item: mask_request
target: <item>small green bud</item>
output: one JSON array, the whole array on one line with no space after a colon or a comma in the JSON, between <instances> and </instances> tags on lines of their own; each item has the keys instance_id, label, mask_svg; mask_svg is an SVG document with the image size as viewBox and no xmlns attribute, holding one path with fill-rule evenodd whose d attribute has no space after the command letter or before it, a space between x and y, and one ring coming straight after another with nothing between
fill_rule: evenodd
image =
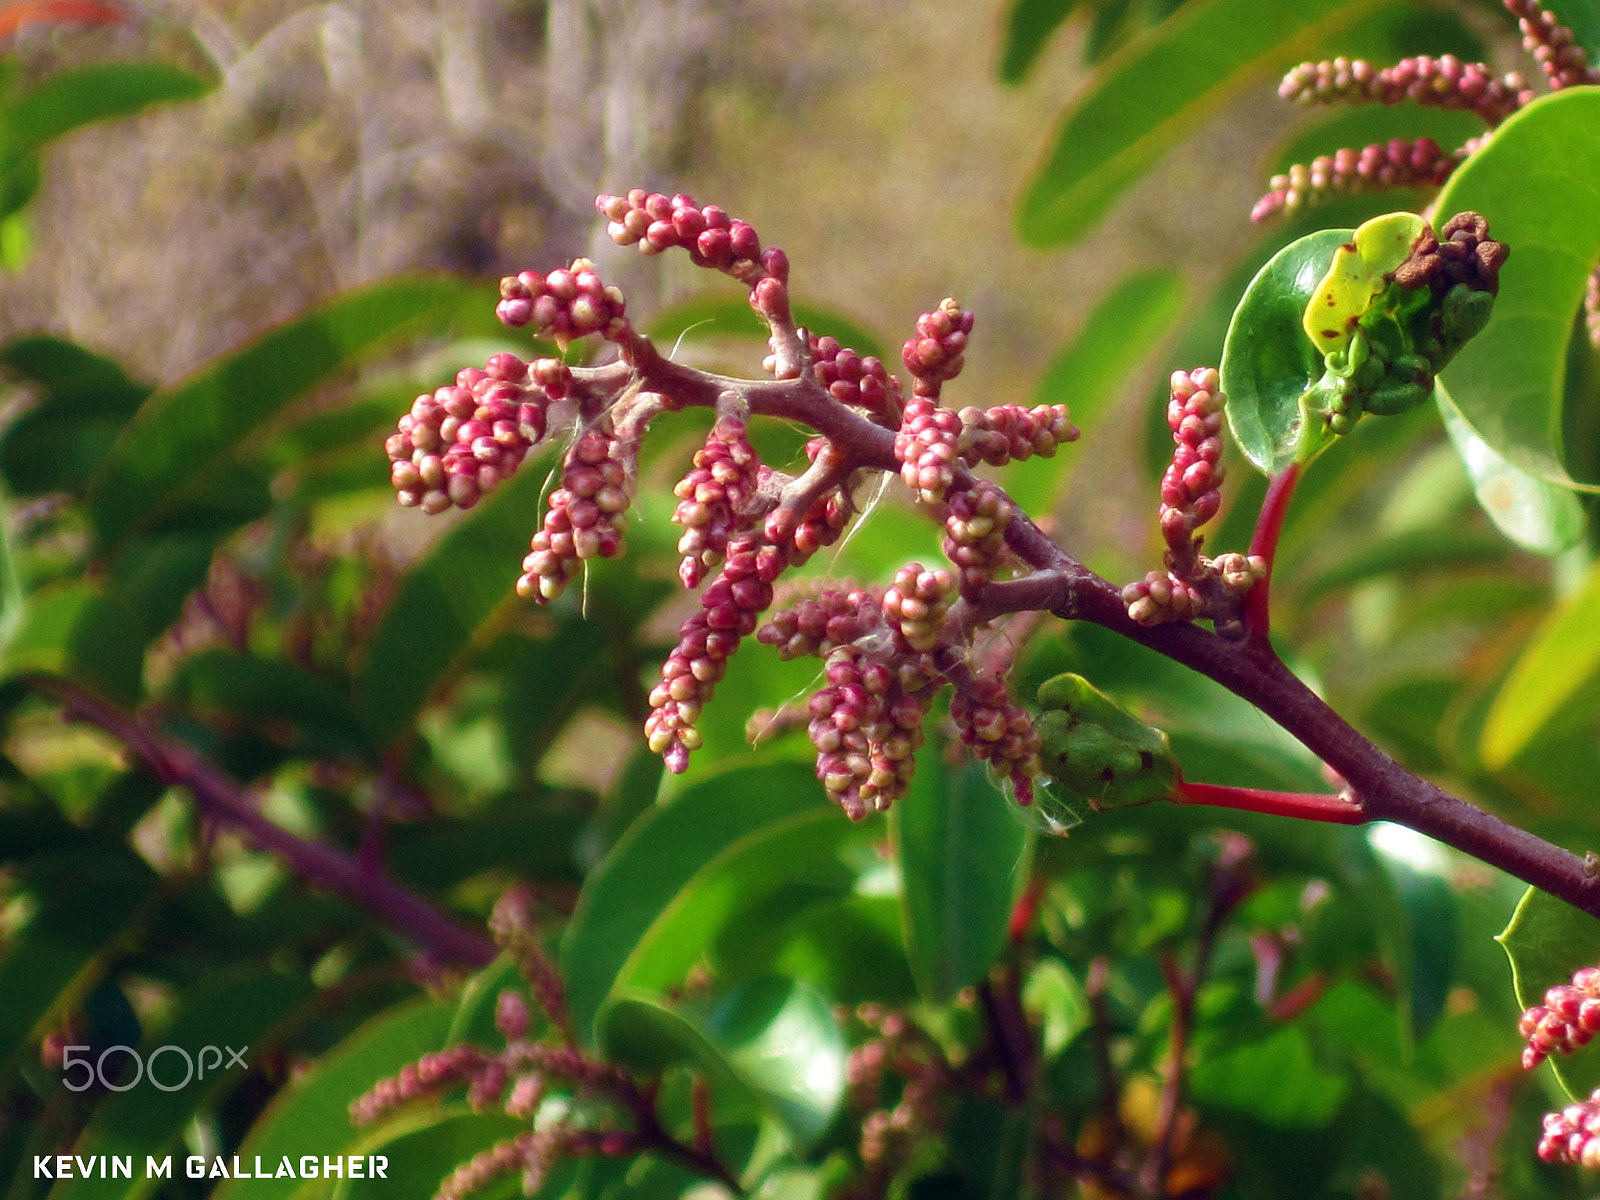
<instances>
[{"instance_id":1,"label":"small green bud","mask_svg":"<svg viewBox=\"0 0 1600 1200\"><path fill-rule=\"evenodd\" d=\"M1042 711L1034 723L1041 738L1040 760L1045 773L1053 777L1065 792L1084 798L1095 810L1145 803L1172 795L1180 776L1165 733L1140 721L1079 676L1067 672L1043 683L1037 696Z\"/></svg>"},{"instance_id":2,"label":"small green bud","mask_svg":"<svg viewBox=\"0 0 1600 1200\"><path fill-rule=\"evenodd\" d=\"M1491 317L1495 296L1486 291L1476 290L1464 283L1457 283L1443 298L1441 316L1441 328L1444 342L1450 347L1457 348L1484 329Z\"/></svg>"}]
</instances>

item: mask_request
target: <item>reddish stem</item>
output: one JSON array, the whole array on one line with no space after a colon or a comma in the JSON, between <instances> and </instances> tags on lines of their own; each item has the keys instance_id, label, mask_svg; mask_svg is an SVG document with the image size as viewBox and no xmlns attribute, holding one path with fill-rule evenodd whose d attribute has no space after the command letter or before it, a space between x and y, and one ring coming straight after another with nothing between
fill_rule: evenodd
<instances>
[{"instance_id":1,"label":"reddish stem","mask_svg":"<svg viewBox=\"0 0 1600 1200\"><path fill-rule=\"evenodd\" d=\"M1277 547L1289 504L1300 476L1300 464L1292 461L1289 466L1271 480L1253 533L1249 549L1250 556L1263 558L1267 567L1266 575L1256 583L1245 597L1242 620L1249 638L1268 638L1270 622L1269 601L1270 585Z\"/></svg>"},{"instance_id":2,"label":"reddish stem","mask_svg":"<svg viewBox=\"0 0 1600 1200\"><path fill-rule=\"evenodd\" d=\"M1360 805L1338 795L1296 793L1181 781L1173 799L1175 803L1213 806L1328 823L1363 824L1371 819Z\"/></svg>"}]
</instances>

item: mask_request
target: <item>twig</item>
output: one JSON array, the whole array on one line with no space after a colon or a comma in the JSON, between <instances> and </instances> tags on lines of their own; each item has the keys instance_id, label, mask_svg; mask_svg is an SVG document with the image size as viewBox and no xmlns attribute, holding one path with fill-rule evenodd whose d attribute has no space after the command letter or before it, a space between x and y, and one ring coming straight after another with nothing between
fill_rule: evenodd
<instances>
[{"instance_id":1,"label":"twig","mask_svg":"<svg viewBox=\"0 0 1600 1200\"><path fill-rule=\"evenodd\" d=\"M251 806L240 787L184 744L161 737L134 716L70 682L47 676L26 676L26 685L61 702L71 714L96 725L118 739L167 785L186 787L206 816L236 828L258 848L277 857L308 883L324 887L358 904L411 943L446 960L481 967L493 961L497 950L487 938L454 922L430 902L352 856L319 842L303 839L272 822Z\"/></svg>"}]
</instances>

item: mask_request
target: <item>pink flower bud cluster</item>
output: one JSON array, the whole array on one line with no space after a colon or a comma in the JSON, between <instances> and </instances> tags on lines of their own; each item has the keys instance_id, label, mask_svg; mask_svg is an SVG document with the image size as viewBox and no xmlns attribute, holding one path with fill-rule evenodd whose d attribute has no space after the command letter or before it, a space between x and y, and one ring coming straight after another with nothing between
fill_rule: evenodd
<instances>
[{"instance_id":1,"label":"pink flower bud cluster","mask_svg":"<svg viewBox=\"0 0 1600 1200\"><path fill-rule=\"evenodd\" d=\"M1174 372L1170 381L1170 398L1166 416L1175 442L1174 456L1161 481L1160 524L1164 538L1175 553L1193 554L1194 531L1214 517L1220 507L1224 470L1221 465L1223 417L1226 399L1221 390L1218 370L1210 368Z\"/></svg>"},{"instance_id":2,"label":"pink flower bud cluster","mask_svg":"<svg viewBox=\"0 0 1600 1200\"><path fill-rule=\"evenodd\" d=\"M530 270L502 278L500 285L501 299L496 310L499 320L511 327L531 326L538 337L551 338L563 346L570 340L597 333L607 338L616 338L626 326L624 297L619 289L604 284L590 259L578 258L568 267L557 269L544 276Z\"/></svg>"},{"instance_id":3,"label":"pink flower bud cluster","mask_svg":"<svg viewBox=\"0 0 1600 1200\"><path fill-rule=\"evenodd\" d=\"M950 497L943 544L944 554L958 570L959 590L964 597L973 598L993 579L1005 555L1005 531L1011 516L1011 507L1003 491L987 481L979 481L970 488L963 489Z\"/></svg>"},{"instance_id":4,"label":"pink flower bud cluster","mask_svg":"<svg viewBox=\"0 0 1600 1200\"><path fill-rule=\"evenodd\" d=\"M1586 325L1591 343L1597 348L1600 348L1600 268L1598 268L1588 277L1584 301Z\"/></svg>"},{"instance_id":5,"label":"pink flower bud cluster","mask_svg":"<svg viewBox=\"0 0 1600 1200\"><path fill-rule=\"evenodd\" d=\"M661 680L649 695L651 711L644 729L651 752L661 754L669 770L679 774L687 768L689 754L702 744L695 724L743 639L755 630L760 614L772 603L772 585L786 569L802 564L815 550L837 538L848 520L848 503L835 492L819 497L787 537L771 537L770 525L731 538L722 570L700 596L701 609L681 625L679 643L663 664Z\"/></svg>"},{"instance_id":6,"label":"pink flower bud cluster","mask_svg":"<svg viewBox=\"0 0 1600 1200\"><path fill-rule=\"evenodd\" d=\"M598 428L590 428L580 434L566 456L561 487L552 492L542 529L534 535L516 586L518 594L543 604L556 600L588 559L614 557L622 552L635 475L636 444L621 442Z\"/></svg>"},{"instance_id":7,"label":"pink flower bud cluster","mask_svg":"<svg viewBox=\"0 0 1600 1200\"><path fill-rule=\"evenodd\" d=\"M990 763L997 774L1010 780L1017 803L1028 806L1033 800L1033 781L1041 769L1038 753L1042 742L1028 713L1011 698L1002 678L996 675L978 675L966 685L957 687L951 703L951 715L963 741L977 757Z\"/></svg>"},{"instance_id":8,"label":"pink flower bud cluster","mask_svg":"<svg viewBox=\"0 0 1600 1200\"><path fill-rule=\"evenodd\" d=\"M358 1124L366 1124L402 1105L422 1097L433 1097L455 1085L475 1079L491 1061L491 1056L471 1045L457 1045L438 1052L424 1055L414 1063L405 1065L396 1076L381 1080L350 1105L351 1120Z\"/></svg>"},{"instance_id":9,"label":"pink flower bud cluster","mask_svg":"<svg viewBox=\"0 0 1600 1200\"><path fill-rule=\"evenodd\" d=\"M1586 967L1576 972L1569 983L1552 987L1545 994L1543 1004L1532 1006L1523 1013L1519 1023L1519 1034L1529 1043L1522 1054L1522 1065L1527 1069L1533 1069L1552 1053L1569 1053L1587 1044L1600 1030L1600 967Z\"/></svg>"},{"instance_id":10,"label":"pink flower bud cluster","mask_svg":"<svg viewBox=\"0 0 1600 1200\"><path fill-rule=\"evenodd\" d=\"M656 254L675 247L686 249L695 265L723 271L752 286L768 275L783 284L788 280L788 262L782 251L773 248L763 253L758 235L748 223L731 217L717 206L698 206L691 196L680 194L671 197L635 188L624 196L600 195L595 207L608 218L607 234L620 246L638 245L642 253Z\"/></svg>"},{"instance_id":11,"label":"pink flower bud cluster","mask_svg":"<svg viewBox=\"0 0 1600 1200\"><path fill-rule=\"evenodd\" d=\"M555 1138L552 1132L525 1131L481 1151L459 1166L441 1183L434 1196L434 1200L461 1200L483 1189L501 1177L521 1170L526 1178L531 1172L536 1185L542 1185L544 1176L555 1156ZM537 1187L524 1193L531 1196Z\"/></svg>"},{"instance_id":12,"label":"pink flower bud cluster","mask_svg":"<svg viewBox=\"0 0 1600 1200\"><path fill-rule=\"evenodd\" d=\"M1493 127L1534 97L1523 78L1514 72L1498 78L1482 63L1467 63L1449 54L1436 58L1425 55L1401 60L1391 67L1379 70L1366 61L1341 58L1315 63L1302 63L1288 73L1279 89L1280 96L1306 104L1343 101L1376 102L1391 105L1408 99L1425 106L1472 111Z\"/></svg>"},{"instance_id":13,"label":"pink flower bud cluster","mask_svg":"<svg viewBox=\"0 0 1600 1200\"><path fill-rule=\"evenodd\" d=\"M492 355L484 369L468 368L458 373L456 383L417 397L411 408L398 422L398 431L387 439L386 450L391 463L391 479L400 503L434 515L453 506L468 510L517 470L530 448L545 435L550 394L542 381L548 380L565 391L565 377L545 367L546 359L530 365L511 353Z\"/></svg>"},{"instance_id":14,"label":"pink flower bud cluster","mask_svg":"<svg viewBox=\"0 0 1600 1200\"><path fill-rule=\"evenodd\" d=\"M1587 1101L1570 1104L1560 1111L1546 1114L1543 1119L1543 1128L1537 1152L1540 1159L1548 1163L1567 1164L1600 1171L1600 1089L1596 1089Z\"/></svg>"},{"instance_id":15,"label":"pink flower bud cluster","mask_svg":"<svg viewBox=\"0 0 1600 1200\"><path fill-rule=\"evenodd\" d=\"M863 356L851 349L843 347L832 337L817 337L807 334L814 376L837 402L862 409L874 417L887 417L899 409L900 383L875 356Z\"/></svg>"},{"instance_id":16,"label":"pink flower bud cluster","mask_svg":"<svg viewBox=\"0 0 1600 1200\"><path fill-rule=\"evenodd\" d=\"M919 652L931 651L935 646L949 606L955 580L947 570L925 570L920 563L911 563L897 571L892 585L884 592L881 604L884 619L896 633L903 649Z\"/></svg>"},{"instance_id":17,"label":"pink flower bud cluster","mask_svg":"<svg viewBox=\"0 0 1600 1200\"><path fill-rule=\"evenodd\" d=\"M935 1041L896 1010L885 1011L876 1005L862 1005L857 1011L858 1018L878 1035L852 1051L846 1066L851 1107L870 1110L862 1120L858 1154L864 1166L881 1178L889 1175L912 1156L918 1140L937 1136L946 1122L941 1100L955 1087L954 1072ZM891 1069L903 1080L896 1102L891 1107L879 1107L886 1070Z\"/></svg>"},{"instance_id":18,"label":"pink flower bud cluster","mask_svg":"<svg viewBox=\"0 0 1600 1200\"><path fill-rule=\"evenodd\" d=\"M1150 571L1143 580L1131 583L1122 588L1121 597L1131 619L1140 624L1150 626L1176 620L1190 619L1202 615L1205 605L1204 595L1201 590L1168 571Z\"/></svg>"},{"instance_id":19,"label":"pink flower bud cluster","mask_svg":"<svg viewBox=\"0 0 1600 1200\"><path fill-rule=\"evenodd\" d=\"M1571 30L1562 24L1536 0L1502 0L1505 6L1518 20L1524 46L1540 64L1554 90L1588 84L1600 84L1600 73L1589 66L1586 52L1575 41Z\"/></svg>"},{"instance_id":20,"label":"pink flower bud cluster","mask_svg":"<svg viewBox=\"0 0 1600 1200\"><path fill-rule=\"evenodd\" d=\"M698 587L706 571L722 561L730 536L742 529L743 514L756 493L761 463L749 441L744 421L726 416L719 419L711 431L703 448L695 453L692 470L675 486L674 492L680 501L671 520L685 528L676 548L684 556L678 573L685 587Z\"/></svg>"},{"instance_id":21,"label":"pink flower bud cluster","mask_svg":"<svg viewBox=\"0 0 1600 1200\"><path fill-rule=\"evenodd\" d=\"M918 394L905 405L900 429L895 438L894 448L905 484L925 503L938 503L954 481L955 466L959 459L962 424L960 416L953 410L940 406L935 398Z\"/></svg>"},{"instance_id":22,"label":"pink flower bud cluster","mask_svg":"<svg viewBox=\"0 0 1600 1200\"><path fill-rule=\"evenodd\" d=\"M780 658L787 661L804 656L824 658L838 648L858 641L881 629L882 589L870 586L826 589L814 598L798 600L788 608L778 610L757 633L758 641L775 648Z\"/></svg>"},{"instance_id":23,"label":"pink flower bud cluster","mask_svg":"<svg viewBox=\"0 0 1600 1200\"><path fill-rule=\"evenodd\" d=\"M943 382L956 377L964 366L964 353L974 322L974 314L961 308L953 298L945 298L937 309L920 315L916 323L916 335L905 342L902 348L902 361L914 379L913 394L934 398L938 397Z\"/></svg>"},{"instance_id":24,"label":"pink flower bud cluster","mask_svg":"<svg viewBox=\"0 0 1600 1200\"><path fill-rule=\"evenodd\" d=\"M960 446L962 459L970 465L981 462L1000 467L1012 461L1024 461L1036 455L1047 458L1054 455L1059 445L1077 440L1080 432L1071 422L1068 408L1064 405L1036 406L1030 410L1019 405L1006 404L985 409L973 406L962 409L959 414L962 427Z\"/></svg>"},{"instance_id":25,"label":"pink flower bud cluster","mask_svg":"<svg viewBox=\"0 0 1600 1200\"><path fill-rule=\"evenodd\" d=\"M826 790L852 820L860 820L870 812L886 810L907 791L915 768L914 754L924 741L923 720L935 689L925 685L916 693L902 689L902 674L887 658L849 644L831 651L826 666L827 685L810 698L808 735L817 751L817 773Z\"/></svg>"},{"instance_id":26,"label":"pink flower bud cluster","mask_svg":"<svg viewBox=\"0 0 1600 1200\"><path fill-rule=\"evenodd\" d=\"M1279 213L1318 204L1339 195L1368 193L1403 186L1432 187L1441 185L1459 163L1459 157L1443 150L1429 137L1412 140L1394 139L1385 144L1371 144L1358 151L1346 148L1314 159L1310 165L1296 164L1286 173L1271 177L1269 190L1253 208L1250 220L1259 222Z\"/></svg>"}]
</instances>

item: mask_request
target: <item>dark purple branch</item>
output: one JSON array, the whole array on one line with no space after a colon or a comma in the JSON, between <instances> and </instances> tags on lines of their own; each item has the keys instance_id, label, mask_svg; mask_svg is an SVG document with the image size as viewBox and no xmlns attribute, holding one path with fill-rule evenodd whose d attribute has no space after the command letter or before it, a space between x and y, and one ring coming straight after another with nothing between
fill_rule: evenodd
<instances>
[{"instance_id":1,"label":"dark purple branch","mask_svg":"<svg viewBox=\"0 0 1600 1200\"><path fill-rule=\"evenodd\" d=\"M1018 510L1006 527L1006 545L1033 573L988 585L975 609L975 618L988 619L1010 613L1044 610L1064 619L1086 619L1138 642L1222 684L1274 720L1344 778L1367 820L1390 820L1417 830L1600 917L1600 881L1589 874L1582 858L1522 830L1405 770L1349 725L1284 665L1263 636L1230 641L1187 621L1145 627L1128 618L1118 588L1086 568ZM715 406L719 397L731 391L744 398L753 413L800 421L828 437L849 468L898 472L893 433L831 398L808 372L793 380L744 380L702 372L663 358L646 338L634 334L623 346L624 362L576 373L587 387L611 385L619 390L634 379L669 396L675 406ZM1263 546L1274 545L1293 476L1280 478L1270 492L1260 536ZM973 475L959 467L955 487L969 486Z\"/></svg>"},{"instance_id":2,"label":"dark purple branch","mask_svg":"<svg viewBox=\"0 0 1600 1200\"><path fill-rule=\"evenodd\" d=\"M40 692L61 701L70 714L94 724L118 739L166 784L187 788L205 815L235 828L258 848L277 857L302 878L355 902L414 945L446 960L481 968L496 958L496 948L485 936L457 924L428 901L357 859L324 844L300 838L270 821L249 803L239 786L185 745L161 737L134 716L62 679L34 675L26 681Z\"/></svg>"}]
</instances>

